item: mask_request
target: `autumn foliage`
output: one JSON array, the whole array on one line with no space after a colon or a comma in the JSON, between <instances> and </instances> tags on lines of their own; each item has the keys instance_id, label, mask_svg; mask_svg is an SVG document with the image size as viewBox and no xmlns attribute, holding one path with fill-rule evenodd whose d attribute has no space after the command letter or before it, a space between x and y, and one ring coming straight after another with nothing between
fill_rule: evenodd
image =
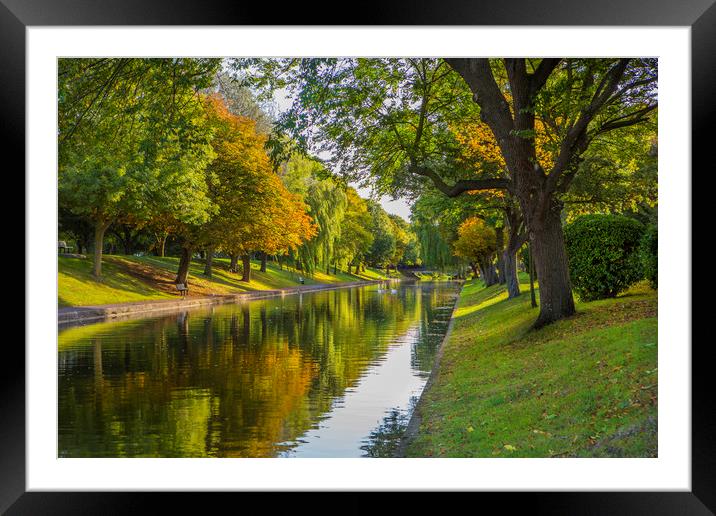
<instances>
[{"instance_id":1,"label":"autumn foliage","mask_svg":"<svg viewBox=\"0 0 716 516\"><path fill-rule=\"evenodd\" d=\"M217 156L207 170L211 196L220 210L206 230L221 249L231 254L244 254L256 251L262 251L270 255L283 254L295 249L316 234L316 225L307 213L306 206L300 198L288 191L278 176L273 172L264 147L266 137L256 132L254 120L232 114L219 96L207 97L207 103L216 132L212 143Z\"/></svg>"}]
</instances>

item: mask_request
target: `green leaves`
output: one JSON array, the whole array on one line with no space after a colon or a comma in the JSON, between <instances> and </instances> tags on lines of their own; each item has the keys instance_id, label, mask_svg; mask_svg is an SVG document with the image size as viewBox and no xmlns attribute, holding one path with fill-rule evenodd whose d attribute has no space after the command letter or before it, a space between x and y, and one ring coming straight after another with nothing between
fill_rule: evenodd
<instances>
[{"instance_id":1,"label":"green leaves","mask_svg":"<svg viewBox=\"0 0 716 516\"><path fill-rule=\"evenodd\" d=\"M569 262L570 276L574 289L583 300L590 300L614 297L643 277L643 271L638 253L639 245L644 229L643 225L635 219L614 215L587 215L579 218L565 228L565 240Z\"/></svg>"},{"instance_id":2,"label":"green leaves","mask_svg":"<svg viewBox=\"0 0 716 516\"><path fill-rule=\"evenodd\" d=\"M181 220L203 219L209 207L205 194L204 169L214 156L208 143L212 135L196 90L209 84L218 66L218 60L196 59L102 59L59 59L59 92L58 97L59 187L63 202L75 213L96 217L100 212L111 219L130 218L137 223L170 212Z\"/></svg>"}]
</instances>

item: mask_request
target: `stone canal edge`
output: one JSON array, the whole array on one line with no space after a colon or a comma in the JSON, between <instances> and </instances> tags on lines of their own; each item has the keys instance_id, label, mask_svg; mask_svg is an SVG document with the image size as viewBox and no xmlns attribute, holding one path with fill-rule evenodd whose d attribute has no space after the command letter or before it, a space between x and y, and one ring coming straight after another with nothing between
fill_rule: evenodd
<instances>
[{"instance_id":1,"label":"stone canal edge","mask_svg":"<svg viewBox=\"0 0 716 516\"><path fill-rule=\"evenodd\" d=\"M361 281L333 284L304 285L271 290L257 290L225 295L216 295L186 299L155 300L90 306L82 306L64 307L58 309L58 325L60 326L127 318L144 315L150 313L173 311L203 306L231 303L311 292L362 286L396 280L367 280Z\"/></svg>"},{"instance_id":2,"label":"stone canal edge","mask_svg":"<svg viewBox=\"0 0 716 516\"><path fill-rule=\"evenodd\" d=\"M430 375L423 389L420 397L414 409L405 431L400 440L393 456L397 458L401 458L405 457L405 453L408 445L414 440L418 433L421 422L420 412L425 402L425 395L430 389L435 382L439 374L440 364L443 353L453 329L455 321L455 315L458 308L460 299L461 287L456 298L454 307L453 308L447 330L442 340L431 369Z\"/></svg>"}]
</instances>

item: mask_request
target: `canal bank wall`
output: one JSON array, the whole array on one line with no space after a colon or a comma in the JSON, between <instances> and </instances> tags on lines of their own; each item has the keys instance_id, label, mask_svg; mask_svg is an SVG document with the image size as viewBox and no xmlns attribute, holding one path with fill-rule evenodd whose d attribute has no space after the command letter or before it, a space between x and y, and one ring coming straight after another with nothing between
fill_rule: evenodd
<instances>
[{"instance_id":1,"label":"canal bank wall","mask_svg":"<svg viewBox=\"0 0 716 516\"><path fill-rule=\"evenodd\" d=\"M225 295L214 295L205 297L155 300L103 305L64 307L58 309L58 326L63 326L87 323L101 322L106 320L123 319L142 316L151 313L169 312L203 306L236 303L253 300L304 293L370 285L387 282L401 281L399 278L383 280L369 280L332 284L303 285L271 290L257 290Z\"/></svg>"},{"instance_id":2,"label":"canal bank wall","mask_svg":"<svg viewBox=\"0 0 716 516\"><path fill-rule=\"evenodd\" d=\"M430 375L423 389L420 397L414 409L405 431L399 442L394 454L395 458L403 458L408 445L415 437L418 433L421 422L420 411L425 402L425 395L430 389L436 380L439 374L440 365L444 350L452 332L454 325L456 312L460 303L460 295L464 286L463 282L455 302L451 315L447 330L442 340L431 369Z\"/></svg>"}]
</instances>

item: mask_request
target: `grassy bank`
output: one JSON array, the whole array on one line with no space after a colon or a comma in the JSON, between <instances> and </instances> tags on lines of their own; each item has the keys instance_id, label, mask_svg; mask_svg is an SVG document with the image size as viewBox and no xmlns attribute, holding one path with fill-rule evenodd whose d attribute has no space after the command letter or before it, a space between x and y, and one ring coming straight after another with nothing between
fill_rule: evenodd
<instances>
[{"instance_id":1,"label":"grassy bank","mask_svg":"<svg viewBox=\"0 0 716 516\"><path fill-rule=\"evenodd\" d=\"M530 307L528 285L522 284L524 295L509 301L503 286L483 287L481 281L466 283L459 300L451 335L445 343L437 377L425 393L417 410L420 423L417 433L406 447L406 456L477 457L649 457L657 455L657 297L655 291L642 283L616 299L577 304L578 314L537 331L529 329L539 310Z\"/></svg>"},{"instance_id":2,"label":"grassy bank","mask_svg":"<svg viewBox=\"0 0 716 516\"><path fill-rule=\"evenodd\" d=\"M58 306L83 306L179 297L174 285L178 261L176 257L131 256L107 255L103 260L103 277L99 282L92 276L92 257L83 258L58 257ZM321 284L380 279L384 279L385 275L378 271L367 268L364 273L348 275L344 270L335 275L317 271L314 275L305 275L289 268L280 269L276 263L268 262L266 272L260 272L260 262L252 262L252 277L250 283L240 281L241 275L228 271L229 259L215 258L212 279L203 275L204 261L195 261L191 263L189 276L190 296L206 296L212 294L227 294L253 290L267 290L301 285L299 278L304 278L305 284Z\"/></svg>"}]
</instances>

